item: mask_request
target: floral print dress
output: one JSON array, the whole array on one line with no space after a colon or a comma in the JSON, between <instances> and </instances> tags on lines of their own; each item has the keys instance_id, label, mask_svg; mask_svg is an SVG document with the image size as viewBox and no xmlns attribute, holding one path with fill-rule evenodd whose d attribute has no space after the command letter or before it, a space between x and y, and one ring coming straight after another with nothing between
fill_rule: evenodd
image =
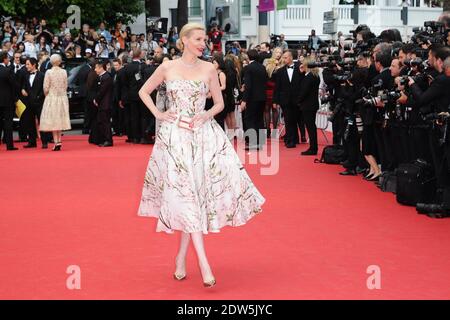
<instances>
[{"instance_id":1,"label":"floral print dress","mask_svg":"<svg viewBox=\"0 0 450 320\"><path fill-rule=\"evenodd\" d=\"M180 127L175 123L163 122L157 134L155 143L146 172L138 215L158 218L157 230L171 233L176 230L188 233L201 232L205 234L209 232L219 232L223 226L241 226L260 212L265 199L255 187L241 163L239 158L225 133L213 118L195 131L188 130ZM171 80L166 82L167 95L170 109L178 114L191 117L200 112L204 112L205 101L209 90L208 86L204 81L184 80Z\"/></svg>"}]
</instances>

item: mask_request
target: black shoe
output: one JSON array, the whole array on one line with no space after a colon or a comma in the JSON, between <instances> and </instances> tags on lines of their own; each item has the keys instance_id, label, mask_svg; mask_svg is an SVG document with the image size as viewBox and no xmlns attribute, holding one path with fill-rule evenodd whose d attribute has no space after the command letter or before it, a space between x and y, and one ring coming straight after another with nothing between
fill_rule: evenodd
<instances>
[{"instance_id":1,"label":"black shoe","mask_svg":"<svg viewBox=\"0 0 450 320\"><path fill-rule=\"evenodd\" d=\"M104 143L97 145L100 147L112 147L113 145L113 143L109 142L104 142Z\"/></svg>"},{"instance_id":2,"label":"black shoe","mask_svg":"<svg viewBox=\"0 0 450 320\"><path fill-rule=\"evenodd\" d=\"M82 132L82 134L87 135L85 134L90 134L90 130L88 129L83 129Z\"/></svg>"},{"instance_id":3,"label":"black shoe","mask_svg":"<svg viewBox=\"0 0 450 320\"><path fill-rule=\"evenodd\" d=\"M55 144L55 145L52 150L53 151L60 151L62 146L60 143L59 143Z\"/></svg>"},{"instance_id":4,"label":"black shoe","mask_svg":"<svg viewBox=\"0 0 450 320\"><path fill-rule=\"evenodd\" d=\"M7 151L15 151L19 149L16 147L7 147Z\"/></svg>"},{"instance_id":5,"label":"black shoe","mask_svg":"<svg viewBox=\"0 0 450 320\"><path fill-rule=\"evenodd\" d=\"M355 176L357 175L356 170L352 169L346 169L348 170L339 173L340 175L347 176Z\"/></svg>"},{"instance_id":6,"label":"black shoe","mask_svg":"<svg viewBox=\"0 0 450 320\"><path fill-rule=\"evenodd\" d=\"M307 150L303 152L302 151L301 155L307 155L305 156L313 155L317 155L318 152L313 150Z\"/></svg>"},{"instance_id":7,"label":"black shoe","mask_svg":"<svg viewBox=\"0 0 450 320\"><path fill-rule=\"evenodd\" d=\"M36 148L37 146L37 144L35 144L31 143L31 145L29 142L28 144L23 146L23 148Z\"/></svg>"},{"instance_id":8,"label":"black shoe","mask_svg":"<svg viewBox=\"0 0 450 320\"><path fill-rule=\"evenodd\" d=\"M133 139L126 139L125 142L128 143L133 143Z\"/></svg>"},{"instance_id":9,"label":"black shoe","mask_svg":"<svg viewBox=\"0 0 450 320\"><path fill-rule=\"evenodd\" d=\"M42 149L47 149L48 148L48 144L47 143L43 143L42 145Z\"/></svg>"},{"instance_id":10,"label":"black shoe","mask_svg":"<svg viewBox=\"0 0 450 320\"><path fill-rule=\"evenodd\" d=\"M347 160L340 163L344 168L350 167L350 162Z\"/></svg>"},{"instance_id":11,"label":"black shoe","mask_svg":"<svg viewBox=\"0 0 450 320\"><path fill-rule=\"evenodd\" d=\"M286 148L296 148L296 144L294 143L287 143L286 146Z\"/></svg>"}]
</instances>

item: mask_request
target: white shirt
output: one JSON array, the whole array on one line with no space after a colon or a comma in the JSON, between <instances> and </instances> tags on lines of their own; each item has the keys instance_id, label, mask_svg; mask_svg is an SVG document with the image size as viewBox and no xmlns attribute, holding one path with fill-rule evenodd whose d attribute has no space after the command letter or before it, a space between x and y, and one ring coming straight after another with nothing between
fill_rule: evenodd
<instances>
[{"instance_id":1,"label":"white shirt","mask_svg":"<svg viewBox=\"0 0 450 320\"><path fill-rule=\"evenodd\" d=\"M287 71L290 83L291 81L292 83L292 79L294 70L293 68L295 67L293 63L292 65L287 67Z\"/></svg>"},{"instance_id":2,"label":"white shirt","mask_svg":"<svg viewBox=\"0 0 450 320\"><path fill-rule=\"evenodd\" d=\"M34 86L33 85L36 74L35 72L34 74L30 74L29 83L30 83L30 87Z\"/></svg>"},{"instance_id":3,"label":"white shirt","mask_svg":"<svg viewBox=\"0 0 450 320\"><path fill-rule=\"evenodd\" d=\"M100 49L101 49L100 44L96 44L95 50L97 54L97 57L104 58L109 58L109 49L107 45L105 47L101 53L99 55Z\"/></svg>"},{"instance_id":4,"label":"white shirt","mask_svg":"<svg viewBox=\"0 0 450 320\"><path fill-rule=\"evenodd\" d=\"M14 71L14 73L17 73L22 67L23 66L19 64L19 65L13 63Z\"/></svg>"},{"instance_id":5,"label":"white shirt","mask_svg":"<svg viewBox=\"0 0 450 320\"><path fill-rule=\"evenodd\" d=\"M24 43L25 48L24 52L25 54L26 55L31 58L36 58L37 60L37 49L35 44L27 41L27 42Z\"/></svg>"}]
</instances>

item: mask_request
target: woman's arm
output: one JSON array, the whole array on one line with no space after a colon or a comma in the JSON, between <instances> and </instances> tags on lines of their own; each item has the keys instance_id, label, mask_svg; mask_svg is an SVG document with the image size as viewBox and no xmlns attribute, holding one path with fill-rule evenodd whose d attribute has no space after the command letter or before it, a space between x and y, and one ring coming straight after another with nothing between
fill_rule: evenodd
<instances>
[{"instance_id":1,"label":"woman's arm","mask_svg":"<svg viewBox=\"0 0 450 320\"><path fill-rule=\"evenodd\" d=\"M45 96L47 96L49 92L50 84L50 74L48 71L45 75L44 79L44 83L43 87Z\"/></svg>"},{"instance_id":2,"label":"woman's arm","mask_svg":"<svg viewBox=\"0 0 450 320\"><path fill-rule=\"evenodd\" d=\"M157 120L162 121L172 121L176 119L176 115L171 112L161 113L156 107L151 97L150 96L153 91L165 80L165 75L167 71L167 67L163 62L156 70L152 75L145 83L139 91L139 95L144 104L148 107Z\"/></svg>"},{"instance_id":3,"label":"woman's arm","mask_svg":"<svg viewBox=\"0 0 450 320\"><path fill-rule=\"evenodd\" d=\"M226 88L226 76L224 72L220 72L219 76L220 80L220 87L221 91L224 91Z\"/></svg>"},{"instance_id":4,"label":"woman's arm","mask_svg":"<svg viewBox=\"0 0 450 320\"><path fill-rule=\"evenodd\" d=\"M216 70L212 64L208 66L209 70L208 73L210 93L213 99L214 103L213 107L206 112L196 114L193 118L191 123L191 127L195 128L196 127L200 127L208 120L212 118L219 113L224 109L224 103L220 85Z\"/></svg>"}]
</instances>

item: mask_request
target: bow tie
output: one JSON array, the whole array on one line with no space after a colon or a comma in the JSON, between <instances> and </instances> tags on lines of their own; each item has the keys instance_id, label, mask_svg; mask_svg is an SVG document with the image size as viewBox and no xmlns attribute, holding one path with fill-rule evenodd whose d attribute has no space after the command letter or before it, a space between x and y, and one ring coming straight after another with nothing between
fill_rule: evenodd
<instances>
[{"instance_id":1,"label":"bow tie","mask_svg":"<svg viewBox=\"0 0 450 320\"><path fill-rule=\"evenodd\" d=\"M36 75L37 72L30 72L30 75Z\"/></svg>"},{"instance_id":2,"label":"bow tie","mask_svg":"<svg viewBox=\"0 0 450 320\"><path fill-rule=\"evenodd\" d=\"M289 69L294 69L294 65L290 66L286 67Z\"/></svg>"}]
</instances>

